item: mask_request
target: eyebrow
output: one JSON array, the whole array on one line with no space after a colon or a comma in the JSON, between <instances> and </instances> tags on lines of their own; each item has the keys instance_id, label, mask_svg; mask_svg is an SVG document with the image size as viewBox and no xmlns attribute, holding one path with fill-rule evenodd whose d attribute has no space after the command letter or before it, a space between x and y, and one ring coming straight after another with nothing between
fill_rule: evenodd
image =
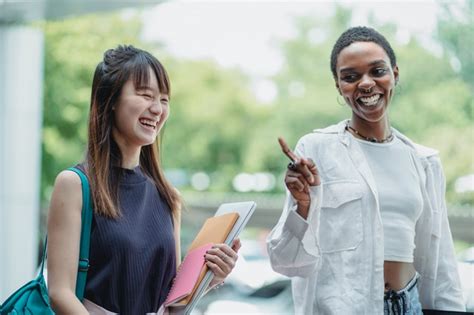
<instances>
[{"instance_id":1,"label":"eyebrow","mask_svg":"<svg viewBox=\"0 0 474 315\"><path fill-rule=\"evenodd\" d=\"M144 87L136 88L137 93L138 92L145 91L153 92L151 93L156 93L157 91L152 88L148 86L142 86ZM169 101L170 98L170 95L166 93L160 93L158 90L158 94L162 96L160 97L167 97Z\"/></svg>"},{"instance_id":2,"label":"eyebrow","mask_svg":"<svg viewBox=\"0 0 474 315\"><path fill-rule=\"evenodd\" d=\"M159 91L158 91L153 88L149 86L140 86L142 87L137 87L134 89L138 92L146 92L155 93L159 93Z\"/></svg>"},{"instance_id":3,"label":"eyebrow","mask_svg":"<svg viewBox=\"0 0 474 315\"><path fill-rule=\"evenodd\" d=\"M373 66L375 65L382 64L386 65L387 64L385 60L381 59L380 60L376 60L370 63L369 66ZM343 68L339 70L340 73L345 72L353 71L356 69L352 67L346 67L348 68Z\"/></svg>"}]
</instances>

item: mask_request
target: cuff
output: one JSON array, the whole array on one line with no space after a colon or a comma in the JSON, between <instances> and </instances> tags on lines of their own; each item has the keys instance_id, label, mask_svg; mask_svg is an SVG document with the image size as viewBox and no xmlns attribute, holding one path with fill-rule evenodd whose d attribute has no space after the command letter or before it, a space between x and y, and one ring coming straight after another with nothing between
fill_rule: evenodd
<instances>
[{"instance_id":1,"label":"cuff","mask_svg":"<svg viewBox=\"0 0 474 315\"><path fill-rule=\"evenodd\" d=\"M302 240L308 228L308 222L304 219L296 212L296 207L298 206L294 205L290 211L289 211L287 219L285 223L285 228L289 230L294 236L300 240Z\"/></svg>"}]
</instances>

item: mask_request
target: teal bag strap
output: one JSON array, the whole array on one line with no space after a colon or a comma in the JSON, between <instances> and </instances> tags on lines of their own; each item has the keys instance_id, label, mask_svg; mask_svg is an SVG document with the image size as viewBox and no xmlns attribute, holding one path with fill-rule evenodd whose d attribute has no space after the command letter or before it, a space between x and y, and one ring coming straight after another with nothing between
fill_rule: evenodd
<instances>
[{"instance_id":1,"label":"teal bag strap","mask_svg":"<svg viewBox=\"0 0 474 315\"><path fill-rule=\"evenodd\" d=\"M67 168L79 175L81 180L83 200L82 211L81 238L80 244L79 261L79 265L76 286L76 297L82 302L84 294L88 268L89 270L89 259L90 237L93 213L92 206L92 200L90 194L90 189L87 177L81 170L75 167Z\"/></svg>"},{"instance_id":2,"label":"teal bag strap","mask_svg":"<svg viewBox=\"0 0 474 315\"><path fill-rule=\"evenodd\" d=\"M44 266L47 253L47 236L46 234L44 245L42 258L41 267L39 272L38 277L43 277Z\"/></svg>"}]
</instances>

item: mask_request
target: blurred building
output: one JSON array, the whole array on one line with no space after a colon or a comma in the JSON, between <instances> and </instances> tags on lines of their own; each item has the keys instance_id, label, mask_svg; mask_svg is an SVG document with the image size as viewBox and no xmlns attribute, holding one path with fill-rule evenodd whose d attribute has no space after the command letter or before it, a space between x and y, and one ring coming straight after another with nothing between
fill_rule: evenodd
<instances>
[{"instance_id":1,"label":"blurred building","mask_svg":"<svg viewBox=\"0 0 474 315\"><path fill-rule=\"evenodd\" d=\"M38 0L32 1L0 0L0 303L15 289L36 275L39 239L40 180L41 168L42 106L44 50L44 37L41 30L31 26L30 22L36 20L64 18L68 16L103 11L109 11L131 6L152 5L163 1L155 0L125 0L121 1L107 0L87 1L65 0Z\"/></svg>"}]
</instances>

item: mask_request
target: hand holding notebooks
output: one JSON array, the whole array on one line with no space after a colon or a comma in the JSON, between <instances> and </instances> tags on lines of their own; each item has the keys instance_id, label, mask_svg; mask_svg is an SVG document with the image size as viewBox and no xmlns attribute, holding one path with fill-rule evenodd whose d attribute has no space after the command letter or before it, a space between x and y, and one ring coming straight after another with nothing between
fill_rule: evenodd
<instances>
[{"instance_id":1,"label":"hand holding notebooks","mask_svg":"<svg viewBox=\"0 0 474 315\"><path fill-rule=\"evenodd\" d=\"M207 219L191 245L183 262L180 266L172 288L165 302L165 307L172 306L186 305L192 298L197 288L206 274L208 268L204 260L204 253L215 244L224 242L228 236L239 216L237 213L228 213L223 215Z\"/></svg>"},{"instance_id":2,"label":"hand holding notebooks","mask_svg":"<svg viewBox=\"0 0 474 315\"><path fill-rule=\"evenodd\" d=\"M165 306L170 306L188 296L193 292L194 287L205 264L204 256L207 250L211 249L214 244L210 243L199 247L189 252L180 266L179 269L167 298L165 302L164 301Z\"/></svg>"},{"instance_id":3,"label":"hand holding notebooks","mask_svg":"<svg viewBox=\"0 0 474 315\"><path fill-rule=\"evenodd\" d=\"M238 213L239 215L238 219L235 223L232 229L226 239L224 243L230 246L235 238L239 236L240 233L246 225L254 212L256 207L256 203L252 201L247 202L225 203L221 205L215 213L215 217L216 217L230 213ZM183 314L190 314L192 310L197 304L208 288L211 281L213 277L213 273L209 270L205 275L188 303L185 308Z\"/></svg>"},{"instance_id":4,"label":"hand holding notebooks","mask_svg":"<svg viewBox=\"0 0 474 315\"><path fill-rule=\"evenodd\" d=\"M226 203L221 205L216 212L214 217L207 219L200 231L192 243L176 277L174 286L178 286L178 282L184 281L177 278L186 278L180 276L184 269L190 268L183 265L187 261L187 257L207 244L225 243L230 246L235 238L240 234L252 215L256 207L256 202L239 202L235 203ZM169 296L163 306L170 307L170 314L190 314L193 309L208 288L213 276L212 270L208 270L206 263L204 263L198 278L191 293L181 294L173 293L174 298ZM191 278L194 282L195 275Z\"/></svg>"}]
</instances>

